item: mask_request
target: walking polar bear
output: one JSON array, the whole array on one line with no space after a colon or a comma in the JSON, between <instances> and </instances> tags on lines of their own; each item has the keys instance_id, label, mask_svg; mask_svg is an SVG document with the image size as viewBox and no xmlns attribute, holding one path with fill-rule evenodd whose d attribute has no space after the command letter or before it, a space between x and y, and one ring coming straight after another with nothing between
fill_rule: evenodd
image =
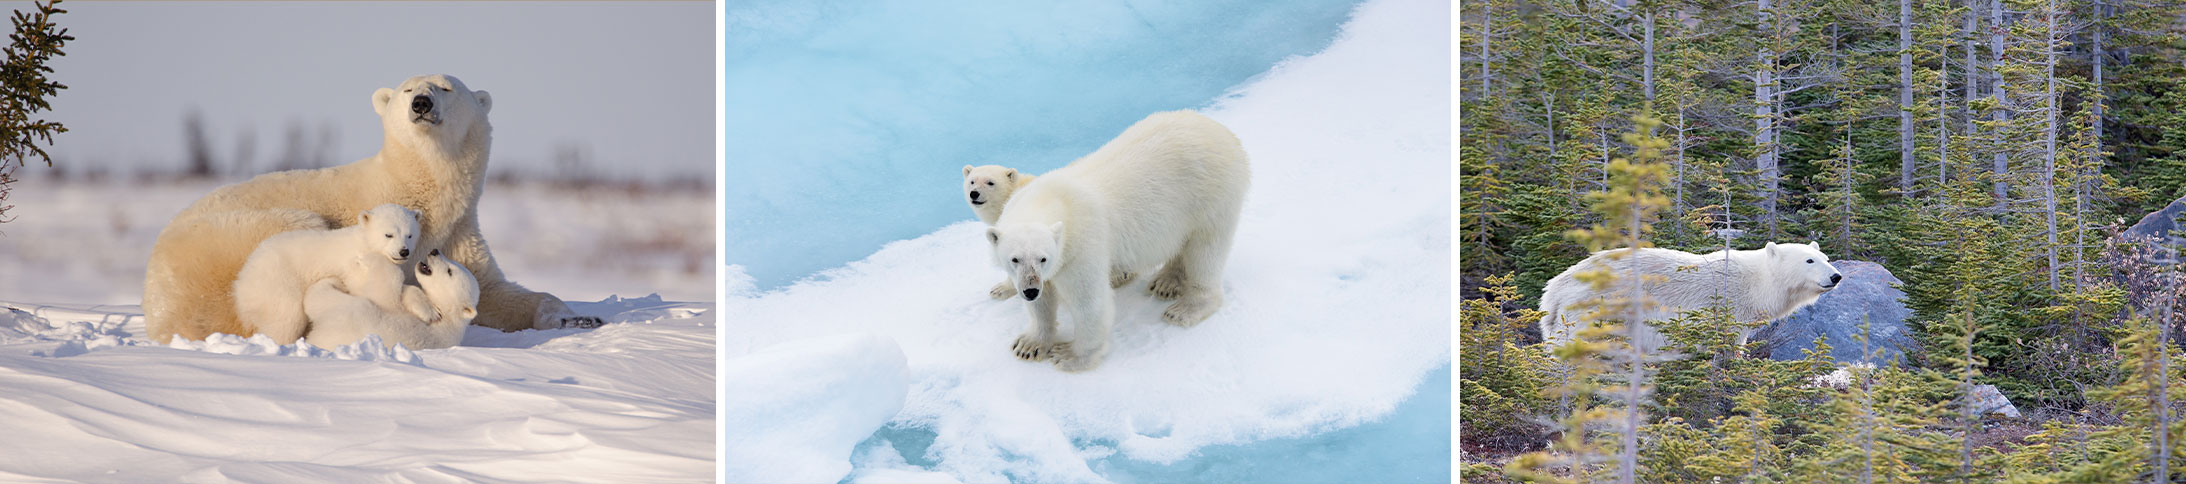
<instances>
[{"instance_id":1,"label":"walking polar bear","mask_svg":"<svg viewBox=\"0 0 2186 484\"><path fill-rule=\"evenodd\" d=\"M1178 300L1163 313L1164 321L1187 328L1211 316L1223 302L1221 278L1250 179L1248 160L1237 138L1221 124L1189 110L1151 114L1088 156L1042 176L1015 193L987 235L995 264L1004 269L1026 302L1033 324L1011 346L1018 358L1037 361L1051 359L1064 371L1085 371L1097 367L1105 357L1114 308L1110 279L1113 268L1135 273L1161 267L1148 288L1160 300ZM1059 316L1066 313L1074 323L1074 338L1064 342L1055 339Z\"/></svg>"},{"instance_id":2,"label":"walking polar bear","mask_svg":"<svg viewBox=\"0 0 2186 484\"><path fill-rule=\"evenodd\" d=\"M292 230L333 228L345 225L350 215L387 202L418 210L421 228L416 246L422 252L441 251L476 275L481 293L476 324L503 330L599 326L599 318L577 315L555 296L529 290L506 279L479 232L477 208L487 167L492 130L488 117L493 101L486 91L472 91L452 75L413 76L394 88L381 88L372 95L372 105L381 118L384 132L382 150L371 158L331 168L274 172L217 189L183 209L159 234L148 263L143 303L149 336L157 342L176 336L197 340L215 332L249 336L258 332L237 319L231 286L247 256L267 236Z\"/></svg>"},{"instance_id":3,"label":"walking polar bear","mask_svg":"<svg viewBox=\"0 0 2186 484\"><path fill-rule=\"evenodd\" d=\"M1644 310L1640 319L1650 322L1674 318L1685 312L1715 305L1718 294L1730 307L1732 317L1739 321L1775 321L1803 308L1837 286L1843 278L1816 244L1777 244L1770 241L1763 249L1722 251L1700 254L1660 248L1644 248L1618 259L1624 248L1597 252L1551 279L1543 290L1540 309L1547 314L1538 322L1544 339L1551 347L1565 344L1585 325L1585 315L1593 309L1576 307L1615 294L1603 294L1577 278L1577 274L1609 267L1617 278L1631 277L1635 270L1642 279L1641 290L1657 305ZM1642 323L1634 346L1651 353L1668 344L1666 338L1650 323ZM1758 328L1740 331L1737 341L1743 344Z\"/></svg>"},{"instance_id":4,"label":"walking polar bear","mask_svg":"<svg viewBox=\"0 0 2186 484\"><path fill-rule=\"evenodd\" d=\"M333 230L298 230L275 234L258 245L242 264L234 283L236 314L241 322L281 344L291 344L305 333L309 320L304 307L305 291L321 280L334 280L351 289L357 296L385 306L400 307L404 275L402 265L411 255L419 225L414 212L394 204L385 204L357 214L355 225Z\"/></svg>"}]
</instances>

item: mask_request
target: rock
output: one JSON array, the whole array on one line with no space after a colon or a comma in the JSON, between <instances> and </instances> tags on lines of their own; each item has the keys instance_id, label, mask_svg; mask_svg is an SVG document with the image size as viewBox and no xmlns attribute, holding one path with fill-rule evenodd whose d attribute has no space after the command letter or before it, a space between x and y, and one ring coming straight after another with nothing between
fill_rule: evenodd
<instances>
[{"instance_id":1,"label":"rock","mask_svg":"<svg viewBox=\"0 0 2186 484\"><path fill-rule=\"evenodd\" d=\"M2150 261L2160 265L2170 265L2178 262L2176 250L2169 248L2186 244L2186 233L2180 233L2178 219L2181 214L2186 214L2186 197L2172 202L2162 209L2146 215L2136 223L2118 235L2127 242L2146 243L2154 242L2157 248Z\"/></svg>"},{"instance_id":2,"label":"rock","mask_svg":"<svg viewBox=\"0 0 2186 484\"><path fill-rule=\"evenodd\" d=\"M1976 415L1987 415L1993 413L2000 413L2010 418L2020 418L2021 414L2011 402L1993 385L1976 385L1971 392L1971 398Z\"/></svg>"},{"instance_id":3,"label":"rock","mask_svg":"<svg viewBox=\"0 0 2186 484\"><path fill-rule=\"evenodd\" d=\"M1762 349L1774 360L1796 360L1805 358L1804 351L1812 348L1815 337L1824 337L1831 348L1831 356L1839 363L1862 362L1878 366L1894 365L1916 346L1907 324L1912 312L1901 303L1905 293L1896 286L1903 283L1879 264L1862 261L1831 261L1844 278L1839 287L1823 295L1813 304L1760 330L1751 338L1762 342ZM1875 351L1872 358L1863 357L1861 343L1857 340L1863 322L1870 325L1869 349Z\"/></svg>"}]
</instances>

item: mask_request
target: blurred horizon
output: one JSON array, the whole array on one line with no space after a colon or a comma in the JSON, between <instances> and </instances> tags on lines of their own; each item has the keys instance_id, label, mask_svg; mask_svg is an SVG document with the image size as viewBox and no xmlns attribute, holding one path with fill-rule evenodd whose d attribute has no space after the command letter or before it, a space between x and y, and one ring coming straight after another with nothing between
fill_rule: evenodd
<instances>
[{"instance_id":1,"label":"blurred horizon","mask_svg":"<svg viewBox=\"0 0 2186 484\"><path fill-rule=\"evenodd\" d=\"M493 95L494 146L488 175L506 179L553 180L588 179L621 183L713 183L714 159L712 5L708 2L447 3L443 2L294 3L69 3L54 21L75 37L51 63L53 80L70 86L52 98L53 110L39 115L70 128L50 146L54 168L33 160L17 174L26 179L78 176L149 179L192 172L192 156L205 158L212 178L237 179L276 170L340 165L372 156L382 144L380 123L368 100L373 92L418 75L446 73ZM16 2L10 9L29 10L30 2Z\"/></svg>"}]
</instances>

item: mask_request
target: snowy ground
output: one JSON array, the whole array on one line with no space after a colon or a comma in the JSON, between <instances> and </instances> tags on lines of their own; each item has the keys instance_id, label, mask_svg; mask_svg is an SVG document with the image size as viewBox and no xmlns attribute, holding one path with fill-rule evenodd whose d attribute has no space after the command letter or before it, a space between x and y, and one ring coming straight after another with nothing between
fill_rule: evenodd
<instances>
[{"instance_id":1,"label":"snowy ground","mask_svg":"<svg viewBox=\"0 0 2186 484\"><path fill-rule=\"evenodd\" d=\"M1277 481L1447 481L1450 258L1449 4L1430 0L1375 0L1360 7L1337 41L1322 53L1287 61L1211 103L1204 111L1235 130L1253 159L1253 183L1226 276L1227 304L1215 317L1189 330L1158 323L1163 306L1136 284L1120 290L1112 353L1098 370L1074 375L1012 357L1006 348L1028 321L1020 301L989 301L985 290L998 280L976 222L953 224L779 290L760 291L755 280L731 264L725 314L727 480L892 482ZM782 378L767 368L800 368L799 379ZM1337 469L1336 474L1284 474L1314 468ZM832 462L786 469L777 462ZM874 405L836 405L840 401L882 402Z\"/></svg>"},{"instance_id":2,"label":"snowy ground","mask_svg":"<svg viewBox=\"0 0 2186 484\"><path fill-rule=\"evenodd\" d=\"M457 348L416 351L364 342L330 351L222 336L174 345L146 341L138 302L151 241L167 218L218 183L59 183L37 178L14 185L15 222L0 224L0 436L0 481L162 482L167 481L330 482L377 481L420 482L705 482L714 475L716 418L712 195L707 192L635 193L603 190L565 191L543 186L489 184L481 209L483 228L502 265L519 283L560 295L578 312L601 316L612 324L593 330L501 332L473 327Z\"/></svg>"}]
</instances>

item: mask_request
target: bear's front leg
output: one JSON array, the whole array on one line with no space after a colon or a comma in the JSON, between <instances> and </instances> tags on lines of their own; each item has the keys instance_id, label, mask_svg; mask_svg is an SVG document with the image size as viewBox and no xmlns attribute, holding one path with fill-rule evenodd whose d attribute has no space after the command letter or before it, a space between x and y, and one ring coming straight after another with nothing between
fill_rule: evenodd
<instances>
[{"instance_id":1,"label":"bear's front leg","mask_svg":"<svg viewBox=\"0 0 2186 484\"><path fill-rule=\"evenodd\" d=\"M1015 295L1017 292L1012 282L1007 280L998 283L990 289L990 298L997 300L1005 300Z\"/></svg>"},{"instance_id":2,"label":"bear's front leg","mask_svg":"<svg viewBox=\"0 0 2186 484\"><path fill-rule=\"evenodd\" d=\"M1069 294L1074 320L1074 340L1056 344L1054 350L1056 368L1069 372L1081 372L1097 368L1102 362L1108 349L1108 339L1114 311L1112 290L1099 290L1097 279L1057 286L1087 288L1092 290L1079 290L1077 294Z\"/></svg>"},{"instance_id":3,"label":"bear's front leg","mask_svg":"<svg viewBox=\"0 0 2186 484\"><path fill-rule=\"evenodd\" d=\"M1058 305L1052 295L1027 302L1028 312L1032 318L1031 327L1012 344L1012 353L1021 359L1029 361L1044 361L1054 357L1057 344L1053 341L1058 324L1056 317ZM1052 289L1052 285L1043 284L1043 289Z\"/></svg>"}]
</instances>

